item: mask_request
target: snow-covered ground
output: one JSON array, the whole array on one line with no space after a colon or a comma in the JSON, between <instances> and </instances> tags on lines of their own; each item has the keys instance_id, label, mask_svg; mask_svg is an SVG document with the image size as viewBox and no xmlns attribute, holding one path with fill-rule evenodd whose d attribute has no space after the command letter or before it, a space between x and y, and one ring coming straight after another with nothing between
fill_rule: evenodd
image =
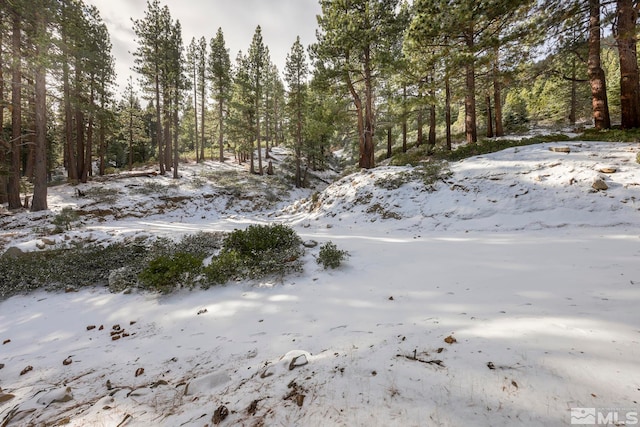
<instances>
[{"instance_id":1,"label":"snow-covered ground","mask_svg":"<svg viewBox=\"0 0 640 427\"><path fill-rule=\"evenodd\" d=\"M305 272L278 282L231 284L202 291L181 291L165 296L137 292L114 294L96 286L69 293L36 293L0 301L0 425L145 426L209 426L213 425L282 426L549 426L585 420L596 407L603 415L615 410L608 423L633 422L640 405L640 165L635 162L640 144L572 142L520 147L451 164L451 174L428 188L409 167L383 167L345 177L315 195L296 191L297 202L277 203L272 189L232 192L215 187L221 165L186 166L179 184L168 177L152 176L96 182L78 187L86 196L78 198L73 187L62 186L51 189L49 214L21 213L0 217L2 245L27 250L64 245L76 239L110 241L144 235L178 236L203 230L231 230L255 222L277 221L293 226L305 240L332 241L351 255L341 269L324 271L313 261L318 249L307 250ZM44 237L39 234L65 205L83 212L83 224L63 234ZM609 188L595 191L591 185L600 177ZM240 173L235 167L225 164L226 174ZM407 175L416 178L400 186ZM550 150L568 147L569 153Z\"/></svg>"}]
</instances>

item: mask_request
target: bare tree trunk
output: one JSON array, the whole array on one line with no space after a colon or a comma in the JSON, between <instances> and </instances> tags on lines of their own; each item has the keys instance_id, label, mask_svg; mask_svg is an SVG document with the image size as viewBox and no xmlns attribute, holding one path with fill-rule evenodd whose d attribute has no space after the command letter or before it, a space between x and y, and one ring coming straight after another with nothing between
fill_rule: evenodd
<instances>
[{"instance_id":1,"label":"bare tree trunk","mask_svg":"<svg viewBox=\"0 0 640 427\"><path fill-rule=\"evenodd\" d=\"M476 112L475 85L475 59L472 57L466 65L465 70L466 89L465 94L465 128L466 140L468 144L477 143ZM470 28L465 35L466 43L469 55L473 55L475 47L474 42L474 31L473 24L470 24Z\"/></svg>"},{"instance_id":2,"label":"bare tree trunk","mask_svg":"<svg viewBox=\"0 0 640 427\"><path fill-rule=\"evenodd\" d=\"M157 155L159 166L160 171L160 175L165 175L166 171L165 165L164 150L163 127L161 110L160 95L160 84L159 67L156 63L155 68L155 94L156 106L155 104L156 112L156 135L158 151ZM156 45L156 54L158 48Z\"/></svg>"},{"instance_id":3,"label":"bare tree trunk","mask_svg":"<svg viewBox=\"0 0 640 427\"><path fill-rule=\"evenodd\" d=\"M81 66L77 60L75 74L75 98L76 103L75 110L76 140L77 150L76 167L77 175L82 182L85 166L85 117L80 104L82 98L81 87Z\"/></svg>"},{"instance_id":4,"label":"bare tree trunk","mask_svg":"<svg viewBox=\"0 0 640 427\"><path fill-rule=\"evenodd\" d=\"M5 171L6 154L9 149L10 151L10 146L9 142L5 140L3 129L0 129L0 204L7 203L7 183ZM4 73L5 59L3 45L3 38L4 32L0 30L0 127L4 125L4 112L5 106L4 87L5 89L4 80ZM4 19L0 19L1 24Z\"/></svg>"},{"instance_id":5,"label":"bare tree trunk","mask_svg":"<svg viewBox=\"0 0 640 427\"><path fill-rule=\"evenodd\" d=\"M360 157L360 166L366 169L369 169L375 167L375 153L374 136L375 130L373 104L373 79L371 67L370 49L368 45L364 53L364 69L365 101L364 132L364 149Z\"/></svg>"},{"instance_id":6,"label":"bare tree trunk","mask_svg":"<svg viewBox=\"0 0 640 427\"><path fill-rule=\"evenodd\" d=\"M620 65L620 73L621 79L620 83L621 113L621 127L624 129L636 128L640 126L640 81L637 62L636 41L635 33L638 16L638 11L635 9L633 0L617 0L617 22L615 33L619 55Z\"/></svg>"},{"instance_id":7,"label":"bare tree trunk","mask_svg":"<svg viewBox=\"0 0 640 427\"><path fill-rule=\"evenodd\" d=\"M500 79L499 58L499 51L500 50L496 49L494 57L493 70L493 91L495 132L495 137L500 137L504 135L503 121L502 106L501 83Z\"/></svg>"},{"instance_id":8,"label":"bare tree trunk","mask_svg":"<svg viewBox=\"0 0 640 427\"><path fill-rule=\"evenodd\" d=\"M94 79L92 75L90 86L91 84L89 104L89 117L88 117L85 153L84 166L82 171L81 180L84 184L88 181L88 177L93 175L92 171L93 167L92 163L93 157L92 158L93 144L94 118L94 96L95 98Z\"/></svg>"},{"instance_id":9,"label":"bare tree trunk","mask_svg":"<svg viewBox=\"0 0 640 427\"><path fill-rule=\"evenodd\" d=\"M35 156L35 135L34 131L35 127L34 120L34 116L30 113L35 111L35 102L34 81L31 75L30 77L26 77L27 105L27 111L28 111L24 126L27 131L23 137L23 153L26 152L26 157L24 163L24 167L23 176L27 178L33 184Z\"/></svg>"},{"instance_id":10,"label":"bare tree trunk","mask_svg":"<svg viewBox=\"0 0 640 427\"><path fill-rule=\"evenodd\" d=\"M432 150L436 143L436 113L435 96L436 98L435 83L432 77L431 82L430 97L431 99L429 109L429 124L428 145L430 146L429 150Z\"/></svg>"},{"instance_id":11,"label":"bare tree trunk","mask_svg":"<svg viewBox=\"0 0 640 427\"><path fill-rule=\"evenodd\" d=\"M402 149L403 153L406 153L408 148L407 145L407 135L408 133L407 118L406 104L407 100L407 86L405 82L403 85L403 102L402 107L403 111L402 120Z\"/></svg>"},{"instance_id":12,"label":"bare tree trunk","mask_svg":"<svg viewBox=\"0 0 640 427\"><path fill-rule=\"evenodd\" d=\"M447 74L445 77L445 117L446 139L446 149L451 152L452 146L451 123L451 92L449 76Z\"/></svg>"},{"instance_id":13,"label":"bare tree trunk","mask_svg":"<svg viewBox=\"0 0 640 427\"><path fill-rule=\"evenodd\" d=\"M179 160L179 145L178 130L179 126L178 101L179 94L177 89L175 89L176 92L174 100L175 104L173 114L173 123L174 127L173 142L174 145L173 150L173 178L178 180L179 176L178 168Z\"/></svg>"},{"instance_id":14,"label":"bare tree trunk","mask_svg":"<svg viewBox=\"0 0 640 427\"><path fill-rule=\"evenodd\" d=\"M416 147L418 147L422 145L423 141L423 111L422 106L418 106L417 119L417 134Z\"/></svg>"},{"instance_id":15,"label":"bare tree trunk","mask_svg":"<svg viewBox=\"0 0 640 427\"><path fill-rule=\"evenodd\" d=\"M488 93L486 96L487 116L487 132L486 134L488 138L492 138L494 135L493 129L492 108L491 101L491 97Z\"/></svg>"},{"instance_id":16,"label":"bare tree trunk","mask_svg":"<svg viewBox=\"0 0 640 427\"><path fill-rule=\"evenodd\" d=\"M200 158L203 162L205 158L205 124L206 102L205 98L206 94L206 89L204 83L200 89L201 91L200 97L201 109L200 113L201 115L200 125L201 125L200 133L201 132L200 154ZM202 77L200 81L203 82L206 80Z\"/></svg>"},{"instance_id":17,"label":"bare tree trunk","mask_svg":"<svg viewBox=\"0 0 640 427\"><path fill-rule=\"evenodd\" d=\"M592 111L594 126L597 130L605 129L609 129L611 126L606 87L605 73L601 66L600 51L601 32L600 21L601 7L600 0L589 0L590 17L589 22L589 34L588 73L592 97Z\"/></svg>"},{"instance_id":18,"label":"bare tree trunk","mask_svg":"<svg viewBox=\"0 0 640 427\"><path fill-rule=\"evenodd\" d=\"M568 119L571 126L575 126L576 122L577 110L577 72L576 59L574 55L572 58L572 74L570 94L570 110Z\"/></svg>"},{"instance_id":19,"label":"bare tree trunk","mask_svg":"<svg viewBox=\"0 0 640 427\"><path fill-rule=\"evenodd\" d=\"M393 128L389 127L387 129L387 151L386 158L388 159L392 157L392 129Z\"/></svg>"},{"instance_id":20,"label":"bare tree trunk","mask_svg":"<svg viewBox=\"0 0 640 427\"><path fill-rule=\"evenodd\" d=\"M163 104L164 112L164 127L163 131L164 141L164 162L166 171L171 171L172 167L173 158L172 153L172 130L171 123L172 119L171 117L170 106L171 102L169 102L165 99Z\"/></svg>"},{"instance_id":21,"label":"bare tree trunk","mask_svg":"<svg viewBox=\"0 0 640 427\"><path fill-rule=\"evenodd\" d=\"M100 154L99 169L99 175L101 176L105 175L105 160L106 152L105 125L105 121L104 114L101 114L99 121L100 126L99 131L99 150ZM101 99L101 110L105 112L105 96L103 95ZM105 93L104 86L104 79L102 85L102 90L103 94ZM130 154L131 157L131 151Z\"/></svg>"},{"instance_id":22,"label":"bare tree trunk","mask_svg":"<svg viewBox=\"0 0 640 427\"><path fill-rule=\"evenodd\" d=\"M193 69L193 81L194 111L194 126L195 130L194 139L194 146L196 157L196 162L198 163L202 160L200 159L199 142L198 119L198 112L197 105L198 107L197 96L197 68L194 62Z\"/></svg>"},{"instance_id":23,"label":"bare tree trunk","mask_svg":"<svg viewBox=\"0 0 640 427\"><path fill-rule=\"evenodd\" d=\"M31 211L40 211L48 209L47 202L47 141L46 134L47 128L46 105L46 70L40 57L42 55L46 55L48 49L42 47L43 40L38 40L36 44L35 96L35 159L34 190ZM46 24L42 12L36 10L36 31L40 39L45 38Z\"/></svg>"},{"instance_id":24,"label":"bare tree trunk","mask_svg":"<svg viewBox=\"0 0 640 427\"><path fill-rule=\"evenodd\" d=\"M224 163L224 139L223 135L224 125L224 106L221 98L218 103L219 132L219 161Z\"/></svg>"},{"instance_id":25,"label":"bare tree trunk","mask_svg":"<svg viewBox=\"0 0 640 427\"><path fill-rule=\"evenodd\" d=\"M22 35L20 16L14 12L12 24L12 103L12 127L11 150L11 159L10 170L8 180L8 209L18 209L22 207L20 196L20 179L21 175L20 158L22 125L21 92L22 75L21 66L21 33Z\"/></svg>"}]
</instances>

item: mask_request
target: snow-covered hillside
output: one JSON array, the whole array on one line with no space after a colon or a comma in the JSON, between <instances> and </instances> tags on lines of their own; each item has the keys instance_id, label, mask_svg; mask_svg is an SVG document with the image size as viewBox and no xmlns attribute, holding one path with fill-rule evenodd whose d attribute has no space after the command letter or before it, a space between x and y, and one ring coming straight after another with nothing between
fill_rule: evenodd
<instances>
[{"instance_id":1,"label":"snow-covered hillside","mask_svg":"<svg viewBox=\"0 0 640 427\"><path fill-rule=\"evenodd\" d=\"M324 271L313 261L318 249L308 249L304 273L277 282L241 283L163 296L140 292L112 294L103 288L89 287L70 293L35 293L0 301L0 425L145 426L207 426L216 425L277 426L538 426L571 425L572 408L619 408L619 421L640 408L640 268L640 165L635 161L640 144L569 142L518 147L452 164L441 180L425 186L421 173L409 167L382 167L348 176L322 190L289 192L272 177L246 177L233 165L184 166L181 181L154 175L51 188L50 213L19 213L0 217L2 248L14 246L27 250L68 245L74 241L107 242L145 236L177 237L199 231L233 230L257 222L279 222L293 226L305 240L332 241L352 255L341 269ZM60 235L42 235L64 206L81 212L82 221ZM232 185L222 185L228 174L235 177Z\"/></svg>"}]
</instances>

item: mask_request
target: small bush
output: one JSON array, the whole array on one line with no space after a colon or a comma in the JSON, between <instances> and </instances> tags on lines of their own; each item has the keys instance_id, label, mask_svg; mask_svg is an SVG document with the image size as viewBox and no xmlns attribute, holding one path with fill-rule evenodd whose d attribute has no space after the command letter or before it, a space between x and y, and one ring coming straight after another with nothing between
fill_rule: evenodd
<instances>
[{"instance_id":1,"label":"small bush","mask_svg":"<svg viewBox=\"0 0 640 427\"><path fill-rule=\"evenodd\" d=\"M205 276L209 283L218 284L224 283L230 280L243 278L256 279L271 275L277 275L282 276L288 273L302 270L302 256L304 252L302 241L292 228L282 225L252 225L243 230L235 230L224 239L220 253L212 259L211 264L204 269Z\"/></svg>"},{"instance_id":2,"label":"small bush","mask_svg":"<svg viewBox=\"0 0 640 427\"><path fill-rule=\"evenodd\" d=\"M317 261L318 264L322 265L324 269L330 268L333 269L338 268L342 263L349 255L348 251L339 250L335 244L331 242L326 242L325 244L321 245Z\"/></svg>"},{"instance_id":3,"label":"small bush","mask_svg":"<svg viewBox=\"0 0 640 427\"><path fill-rule=\"evenodd\" d=\"M61 212L53 217L52 224L56 227L54 232L60 233L64 231L69 231L72 227L72 223L76 222L80 219L78 215L73 209L74 208L66 207L61 210Z\"/></svg>"},{"instance_id":4,"label":"small bush","mask_svg":"<svg viewBox=\"0 0 640 427\"><path fill-rule=\"evenodd\" d=\"M148 265L138 276L143 287L159 291L163 293L168 293L172 290L179 284L185 284L189 285L193 281L185 282L192 275L197 275L201 269L203 258L194 255L189 253L179 252L172 256L162 255L151 260Z\"/></svg>"},{"instance_id":5,"label":"small bush","mask_svg":"<svg viewBox=\"0 0 640 427\"><path fill-rule=\"evenodd\" d=\"M212 259L211 263L203 270L207 283L212 284L223 284L237 278L241 269L242 261L241 259L235 251L229 251L221 253Z\"/></svg>"}]
</instances>

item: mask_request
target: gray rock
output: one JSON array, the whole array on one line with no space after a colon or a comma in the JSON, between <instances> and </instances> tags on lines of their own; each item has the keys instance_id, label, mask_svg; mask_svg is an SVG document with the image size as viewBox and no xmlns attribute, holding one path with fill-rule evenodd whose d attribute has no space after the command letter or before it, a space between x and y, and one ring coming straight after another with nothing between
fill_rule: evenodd
<instances>
[{"instance_id":1,"label":"gray rock","mask_svg":"<svg viewBox=\"0 0 640 427\"><path fill-rule=\"evenodd\" d=\"M16 247L9 247L4 253L1 258L12 259L16 259L20 258L25 255L25 251L24 253L20 248Z\"/></svg>"},{"instance_id":2,"label":"gray rock","mask_svg":"<svg viewBox=\"0 0 640 427\"><path fill-rule=\"evenodd\" d=\"M594 180L592 186L593 189L599 191L604 191L608 189L609 188L605 181L601 178L599 177L595 179Z\"/></svg>"}]
</instances>

